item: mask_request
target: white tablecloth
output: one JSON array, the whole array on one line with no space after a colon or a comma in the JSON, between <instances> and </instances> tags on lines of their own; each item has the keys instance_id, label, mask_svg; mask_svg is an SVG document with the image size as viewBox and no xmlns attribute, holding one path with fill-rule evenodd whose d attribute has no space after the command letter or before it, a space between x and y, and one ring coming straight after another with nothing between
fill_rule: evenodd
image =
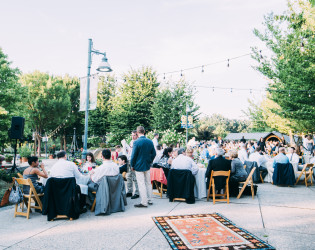
<instances>
[{"instance_id":1,"label":"white tablecloth","mask_svg":"<svg viewBox=\"0 0 315 250\"><path fill-rule=\"evenodd\" d=\"M76 183L80 186L81 192L83 194L87 195L88 193L88 188L87 184L90 178L89 175L81 175L83 176L80 179L76 179ZM47 180L47 179L41 177L39 182L41 182L45 187Z\"/></svg>"},{"instance_id":2,"label":"white tablecloth","mask_svg":"<svg viewBox=\"0 0 315 250\"><path fill-rule=\"evenodd\" d=\"M195 174L195 179L196 181L194 190L195 196L196 198L201 199L207 197L206 186L206 182L205 178L206 168L200 168L196 176Z\"/></svg>"}]
</instances>

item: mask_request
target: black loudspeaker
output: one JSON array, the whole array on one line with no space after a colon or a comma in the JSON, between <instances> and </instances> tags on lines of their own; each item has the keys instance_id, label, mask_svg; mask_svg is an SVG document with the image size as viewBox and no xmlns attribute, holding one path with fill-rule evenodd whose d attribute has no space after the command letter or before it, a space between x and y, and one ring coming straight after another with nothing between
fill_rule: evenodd
<instances>
[{"instance_id":1,"label":"black loudspeaker","mask_svg":"<svg viewBox=\"0 0 315 250\"><path fill-rule=\"evenodd\" d=\"M9 132L9 135L11 139L22 139L24 131L24 127L25 119L24 117L12 117L11 126L11 128Z\"/></svg>"}]
</instances>

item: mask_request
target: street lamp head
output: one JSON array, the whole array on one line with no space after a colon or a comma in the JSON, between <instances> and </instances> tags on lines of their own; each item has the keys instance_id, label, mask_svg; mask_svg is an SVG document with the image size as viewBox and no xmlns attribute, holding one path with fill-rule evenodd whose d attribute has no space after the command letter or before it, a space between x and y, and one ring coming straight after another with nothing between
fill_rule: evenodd
<instances>
[{"instance_id":1,"label":"street lamp head","mask_svg":"<svg viewBox=\"0 0 315 250\"><path fill-rule=\"evenodd\" d=\"M101 62L97 69L96 70L100 72L111 72L112 70L109 64L105 53L104 52L104 57L103 57Z\"/></svg>"}]
</instances>

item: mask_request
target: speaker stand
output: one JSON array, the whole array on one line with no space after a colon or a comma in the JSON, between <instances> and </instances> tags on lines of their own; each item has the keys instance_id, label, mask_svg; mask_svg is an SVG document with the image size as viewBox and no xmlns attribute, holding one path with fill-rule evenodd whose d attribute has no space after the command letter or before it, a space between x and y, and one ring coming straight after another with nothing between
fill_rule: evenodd
<instances>
[{"instance_id":1,"label":"speaker stand","mask_svg":"<svg viewBox=\"0 0 315 250\"><path fill-rule=\"evenodd\" d=\"M12 167L10 171L11 173L15 172L15 169L17 172L21 172L17 169L16 165L16 161L17 149L17 138L16 141L14 148L14 162Z\"/></svg>"}]
</instances>

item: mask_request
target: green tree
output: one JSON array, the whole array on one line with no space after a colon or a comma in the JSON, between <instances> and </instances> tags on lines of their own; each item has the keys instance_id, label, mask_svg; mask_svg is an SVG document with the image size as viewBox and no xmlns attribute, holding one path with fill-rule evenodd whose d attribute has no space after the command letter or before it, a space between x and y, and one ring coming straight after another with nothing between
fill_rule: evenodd
<instances>
[{"instance_id":1,"label":"green tree","mask_svg":"<svg viewBox=\"0 0 315 250\"><path fill-rule=\"evenodd\" d=\"M96 110L90 111L89 116L89 135L93 135L101 137L104 139L107 133L110 132L109 116L112 109L110 99L115 97L116 86L114 77L101 77L99 84L98 97L98 101Z\"/></svg>"},{"instance_id":2,"label":"green tree","mask_svg":"<svg viewBox=\"0 0 315 250\"><path fill-rule=\"evenodd\" d=\"M7 56L3 52L1 48L0 49L0 100L1 100L0 105L0 149L4 147L4 143L9 142L8 131L10 127L11 121L12 116L22 115L20 107L23 105L21 105L22 95L23 91L19 82L18 83L19 69L11 67L11 62L8 61Z\"/></svg>"},{"instance_id":3,"label":"green tree","mask_svg":"<svg viewBox=\"0 0 315 250\"><path fill-rule=\"evenodd\" d=\"M36 150L36 144L41 149L41 137L44 136L44 132L50 131L58 126L68 115L71 108L70 96L68 90L65 86L62 77L53 77L46 73L43 73L36 71L30 74L25 74L21 76L20 81L26 90L26 96L23 102L27 111L27 118L26 122L30 125L35 133L35 145L34 149Z\"/></svg>"},{"instance_id":4,"label":"green tree","mask_svg":"<svg viewBox=\"0 0 315 250\"><path fill-rule=\"evenodd\" d=\"M152 122L152 126L155 130L162 131L169 129L171 130L175 130L178 132L184 132L184 130L181 126L181 116L186 114L186 102L190 107L192 111L188 114L193 116L195 121L198 115L197 113L199 106L194 103L194 92L192 86L190 85L182 79L180 82L166 85L157 92L154 103L151 110L153 117Z\"/></svg>"},{"instance_id":5,"label":"green tree","mask_svg":"<svg viewBox=\"0 0 315 250\"><path fill-rule=\"evenodd\" d=\"M151 110L159 84L157 80L156 73L149 67L143 67L142 69L136 70L132 70L128 73L123 75L124 82L117 88L116 95L110 99L111 107L111 111L109 115L110 131L116 135L117 143L139 125L144 126L146 130L151 130L152 115Z\"/></svg>"},{"instance_id":6,"label":"green tree","mask_svg":"<svg viewBox=\"0 0 315 250\"><path fill-rule=\"evenodd\" d=\"M260 64L255 68L265 76L270 79L268 90L270 94L269 98L280 107L272 109L272 112L289 121L288 125L292 131L302 133L315 132L314 126L315 120L315 92L314 88L315 76L315 38L314 33L315 29L314 24L314 7L307 1L292 1L289 5L288 11L282 15L278 15L270 14L265 17L265 31L261 32L256 29L254 31L255 35L271 50L272 54L270 57L265 56L261 56L259 48L252 48L255 54L254 58Z\"/></svg>"}]
</instances>

